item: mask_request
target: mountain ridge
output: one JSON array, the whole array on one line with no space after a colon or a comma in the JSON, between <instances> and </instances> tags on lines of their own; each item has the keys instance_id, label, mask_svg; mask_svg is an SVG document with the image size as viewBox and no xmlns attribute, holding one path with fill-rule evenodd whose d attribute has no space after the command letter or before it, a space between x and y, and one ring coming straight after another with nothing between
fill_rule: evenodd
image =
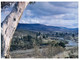
<instances>
[{"instance_id":1,"label":"mountain ridge","mask_svg":"<svg viewBox=\"0 0 80 60\"><path fill-rule=\"evenodd\" d=\"M17 29L29 30L36 31L43 31L47 32L54 31L67 32L78 32L78 28L71 28L61 27L53 26L49 26L42 24L25 24L19 23L17 27Z\"/></svg>"}]
</instances>

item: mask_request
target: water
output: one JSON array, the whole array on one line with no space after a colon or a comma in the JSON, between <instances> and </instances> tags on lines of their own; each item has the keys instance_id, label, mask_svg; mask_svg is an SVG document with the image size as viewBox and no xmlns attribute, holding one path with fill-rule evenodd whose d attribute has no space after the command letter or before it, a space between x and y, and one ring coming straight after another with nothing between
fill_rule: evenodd
<instances>
[{"instance_id":1,"label":"water","mask_svg":"<svg viewBox=\"0 0 80 60\"><path fill-rule=\"evenodd\" d=\"M68 41L68 45L67 43L66 46L78 46L78 43L72 40L65 40ZM64 38L60 38L58 39L64 40Z\"/></svg>"},{"instance_id":2,"label":"water","mask_svg":"<svg viewBox=\"0 0 80 60\"><path fill-rule=\"evenodd\" d=\"M78 43L74 41L70 40L66 40L68 41L68 45L67 43L66 46L78 46Z\"/></svg>"}]
</instances>

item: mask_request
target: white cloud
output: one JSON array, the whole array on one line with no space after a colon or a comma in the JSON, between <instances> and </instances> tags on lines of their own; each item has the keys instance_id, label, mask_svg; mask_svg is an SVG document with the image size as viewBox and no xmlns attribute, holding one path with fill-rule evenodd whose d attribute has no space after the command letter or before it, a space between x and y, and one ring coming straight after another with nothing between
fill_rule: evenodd
<instances>
[{"instance_id":1,"label":"white cloud","mask_svg":"<svg viewBox=\"0 0 80 60\"><path fill-rule=\"evenodd\" d=\"M19 24L20 23L40 23L38 19L39 18L32 18L34 19L30 18L26 18L28 19L20 20Z\"/></svg>"},{"instance_id":2,"label":"white cloud","mask_svg":"<svg viewBox=\"0 0 80 60\"><path fill-rule=\"evenodd\" d=\"M23 19L24 23L38 23L47 25L52 26L67 27L68 28L74 28L78 27L78 26L74 24L78 24L78 21L74 20L68 20L56 19L52 19L48 20L44 19L40 18L42 19L38 18L28 18L24 20ZM22 20L21 19L21 21L22 21Z\"/></svg>"},{"instance_id":3,"label":"white cloud","mask_svg":"<svg viewBox=\"0 0 80 60\"><path fill-rule=\"evenodd\" d=\"M71 3L61 2L56 3L54 2L55 3L51 2L53 3L47 2L36 2L36 3L32 5L28 5L27 9L25 9L25 11L23 13L22 17L20 21L20 23L37 23L49 25L54 26L69 27L77 27L78 21L78 3L74 2L74 3L69 2ZM1 20L2 22L7 15L8 15L11 10L11 8L8 8L4 11L6 12L1 12Z\"/></svg>"},{"instance_id":4,"label":"white cloud","mask_svg":"<svg viewBox=\"0 0 80 60\"><path fill-rule=\"evenodd\" d=\"M33 16L32 12L30 11L32 10L26 10L25 13L27 16Z\"/></svg>"},{"instance_id":5,"label":"white cloud","mask_svg":"<svg viewBox=\"0 0 80 60\"><path fill-rule=\"evenodd\" d=\"M47 25L54 26L66 27L70 28L79 27L77 26L78 24L78 3L74 2L75 3L71 2L61 2L57 3L53 2L55 3L51 2L53 3L47 2L41 2L43 3L40 2L36 3L33 5L29 5L29 7L27 7L27 10L29 10L27 14L26 13L27 18L26 16L24 20L25 20L25 24L26 22L31 23L38 23ZM35 17L29 17L33 15ZM27 15L30 14L30 16Z\"/></svg>"},{"instance_id":6,"label":"white cloud","mask_svg":"<svg viewBox=\"0 0 80 60\"><path fill-rule=\"evenodd\" d=\"M73 2L66 5L68 7L77 8L78 7L78 3L77 2Z\"/></svg>"}]
</instances>

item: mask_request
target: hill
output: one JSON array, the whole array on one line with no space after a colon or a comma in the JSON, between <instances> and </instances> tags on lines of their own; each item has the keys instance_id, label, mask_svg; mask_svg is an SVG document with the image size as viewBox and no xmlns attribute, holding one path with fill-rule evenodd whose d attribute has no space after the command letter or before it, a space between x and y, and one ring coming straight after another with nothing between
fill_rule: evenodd
<instances>
[{"instance_id":1,"label":"hill","mask_svg":"<svg viewBox=\"0 0 80 60\"><path fill-rule=\"evenodd\" d=\"M53 26L49 26L41 24L23 24L19 23L17 29L18 30L27 30L34 31L47 32L78 32L78 28L71 28L61 27Z\"/></svg>"}]
</instances>

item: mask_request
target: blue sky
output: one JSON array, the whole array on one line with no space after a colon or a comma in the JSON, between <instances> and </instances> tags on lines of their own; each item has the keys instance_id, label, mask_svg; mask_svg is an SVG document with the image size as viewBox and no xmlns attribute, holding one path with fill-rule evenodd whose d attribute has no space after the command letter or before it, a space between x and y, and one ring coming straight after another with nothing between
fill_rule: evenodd
<instances>
[{"instance_id":1,"label":"blue sky","mask_svg":"<svg viewBox=\"0 0 80 60\"><path fill-rule=\"evenodd\" d=\"M52 26L66 27L69 28L77 28L78 26L78 3L76 2L37 2L34 4L29 5L31 4L29 4L24 11L19 23L28 23L26 24L33 23L38 23L47 25ZM1 13L1 21L3 21L5 17L9 14L12 8L12 6L8 8L7 8L3 11Z\"/></svg>"}]
</instances>

